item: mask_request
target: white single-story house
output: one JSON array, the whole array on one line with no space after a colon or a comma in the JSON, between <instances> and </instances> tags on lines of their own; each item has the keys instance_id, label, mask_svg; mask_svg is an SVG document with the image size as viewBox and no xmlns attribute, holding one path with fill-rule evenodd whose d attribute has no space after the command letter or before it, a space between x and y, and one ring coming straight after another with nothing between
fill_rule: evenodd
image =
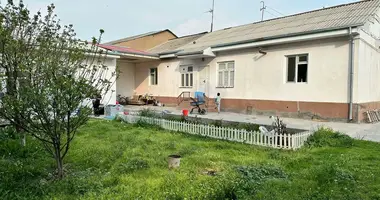
<instances>
[{"instance_id":1,"label":"white single-story house","mask_svg":"<svg viewBox=\"0 0 380 200\"><path fill-rule=\"evenodd\" d=\"M358 2L340 5L274 19L228 28L208 33L204 33L172 39L147 51L137 51L123 47L104 45L103 48L124 54L116 61L121 74L116 85L116 93L127 97L136 94L151 94L164 103L175 105L181 103L181 97L187 92L193 94L197 91L203 92L212 99L220 92L222 99L222 110L249 113L273 113L291 116L306 117L319 117L329 119L356 121L364 120L364 111L380 108L380 0L364 0Z\"/></svg>"}]
</instances>

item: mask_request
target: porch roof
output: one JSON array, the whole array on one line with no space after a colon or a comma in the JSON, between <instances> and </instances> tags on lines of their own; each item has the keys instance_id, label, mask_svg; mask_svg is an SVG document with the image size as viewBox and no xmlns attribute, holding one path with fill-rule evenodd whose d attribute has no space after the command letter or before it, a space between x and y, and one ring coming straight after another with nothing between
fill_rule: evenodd
<instances>
[{"instance_id":1,"label":"porch roof","mask_svg":"<svg viewBox=\"0 0 380 200\"><path fill-rule=\"evenodd\" d=\"M111 51L120 55L120 59L123 60L134 62L139 62L144 61L155 60L159 59L159 56L156 54L151 53L143 51L130 48L126 47L117 46L113 45L102 44L98 44L98 46L104 49Z\"/></svg>"}]
</instances>

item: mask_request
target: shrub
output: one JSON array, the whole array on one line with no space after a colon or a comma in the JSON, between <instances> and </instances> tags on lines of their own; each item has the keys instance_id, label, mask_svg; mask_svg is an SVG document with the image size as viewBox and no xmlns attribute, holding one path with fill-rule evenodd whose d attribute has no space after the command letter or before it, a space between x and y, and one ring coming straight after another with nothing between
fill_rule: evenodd
<instances>
[{"instance_id":1,"label":"shrub","mask_svg":"<svg viewBox=\"0 0 380 200\"><path fill-rule=\"evenodd\" d=\"M310 137L306 143L307 146L312 147L352 147L354 143L354 139L353 139L347 135L336 132L330 129L323 128L321 129L320 129Z\"/></svg>"},{"instance_id":2,"label":"shrub","mask_svg":"<svg viewBox=\"0 0 380 200\"><path fill-rule=\"evenodd\" d=\"M155 111L149 108L145 108L141 110L140 110L138 114L139 116L146 117L156 118L160 117Z\"/></svg>"},{"instance_id":3,"label":"shrub","mask_svg":"<svg viewBox=\"0 0 380 200\"><path fill-rule=\"evenodd\" d=\"M217 127L223 127L223 120L216 120L212 123L210 124L213 125Z\"/></svg>"},{"instance_id":4,"label":"shrub","mask_svg":"<svg viewBox=\"0 0 380 200\"><path fill-rule=\"evenodd\" d=\"M259 125L250 123L239 123L238 128L240 129L244 129L248 131L259 131Z\"/></svg>"},{"instance_id":5,"label":"shrub","mask_svg":"<svg viewBox=\"0 0 380 200\"><path fill-rule=\"evenodd\" d=\"M5 126L7 127L0 128L0 140L9 139L9 138L14 139L18 136L16 129L15 130L14 126Z\"/></svg>"}]
</instances>

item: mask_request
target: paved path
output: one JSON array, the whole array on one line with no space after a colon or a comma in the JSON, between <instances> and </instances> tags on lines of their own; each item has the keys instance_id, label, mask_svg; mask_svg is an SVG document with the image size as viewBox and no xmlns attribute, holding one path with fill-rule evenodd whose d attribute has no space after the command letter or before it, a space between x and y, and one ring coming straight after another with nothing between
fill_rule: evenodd
<instances>
[{"instance_id":1,"label":"paved path","mask_svg":"<svg viewBox=\"0 0 380 200\"><path fill-rule=\"evenodd\" d=\"M321 127L331 128L336 131L346 134L354 138L372 141L380 142L380 123L374 124L356 124L352 123L332 122L323 122L292 118L281 118L288 128L300 129L309 130L316 130ZM250 115L234 113L226 112L221 112L220 114L216 113L209 113L206 115L196 115L200 118L204 118L218 120L225 120L239 122L247 122L257 124L268 125L272 125L272 120L268 116L256 115ZM181 111L175 108L171 107L153 107L149 106L149 108L159 111L167 110L176 115L181 115ZM144 108L148 108L145 106L125 106L125 111L137 111ZM194 114L189 116L195 116Z\"/></svg>"}]
</instances>

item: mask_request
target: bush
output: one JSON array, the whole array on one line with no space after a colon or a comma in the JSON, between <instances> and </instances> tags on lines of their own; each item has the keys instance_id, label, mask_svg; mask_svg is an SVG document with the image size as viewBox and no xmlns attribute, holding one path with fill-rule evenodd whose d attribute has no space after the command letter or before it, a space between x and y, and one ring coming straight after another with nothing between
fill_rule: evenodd
<instances>
[{"instance_id":1,"label":"bush","mask_svg":"<svg viewBox=\"0 0 380 200\"><path fill-rule=\"evenodd\" d=\"M354 143L354 139L353 139L347 135L339 133L340 132L334 132L333 130L329 129L321 128L323 129L320 129L311 136L306 143L306 146L311 147L348 147L346 148L352 147Z\"/></svg>"},{"instance_id":2,"label":"bush","mask_svg":"<svg viewBox=\"0 0 380 200\"><path fill-rule=\"evenodd\" d=\"M240 129L244 129L248 131L259 131L259 125L250 123L239 123L238 128Z\"/></svg>"},{"instance_id":3,"label":"bush","mask_svg":"<svg viewBox=\"0 0 380 200\"><path fill-rule=\"evenodd\" d=\"M145 108L141 110L140 110L138 114L139 116L146 117L156 118L160 117L155 111L149 108Z\"/></svg>"},{"instance_id":4,"label":"bush","mask_svg":"<svg viewBox=\"0 0 380 200\"><path fill-rule=\"evenodd\" d=\"M18 135L16 129L15 130L14 126L8 126L0 128L0 140L11 139L16 139Z\"/></svg>"},{"instance_id":5,"label":"bush","mask_svg":"<svg viewBox=\"0 0 380 200\"><path fill-rule=\"evenodd\" d=\"M217 127L223 127L223 120L216 120L212 123L210 124L214 126Z\"/></svg>"}]
</instances>

